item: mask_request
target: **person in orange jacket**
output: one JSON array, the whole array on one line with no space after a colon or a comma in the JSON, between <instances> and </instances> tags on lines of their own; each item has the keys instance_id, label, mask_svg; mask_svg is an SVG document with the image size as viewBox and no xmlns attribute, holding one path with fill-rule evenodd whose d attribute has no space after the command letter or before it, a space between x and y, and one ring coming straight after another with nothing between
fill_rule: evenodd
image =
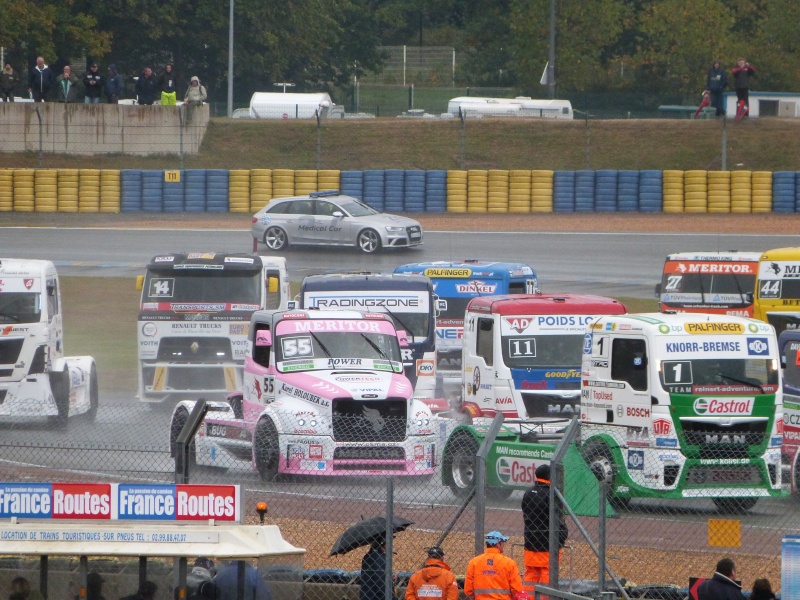
<instances>
[{"instance_id":1,"label":"person in orange jacket","mask_svg":"<svg viewBox=\"0 0 800 600\"><path fill-rule=\"evenodd\" d=\"M458 600L458 589L455 576L451 571L449 566L443 561L444 551L437 545L427 549L428 558L422 568L411 576L406 591L406 600L423 600L428 598L446 600Z\"/></svg>"},{"instance_id":2,"label":"person in orange jacket","mask_svg":"<svg viewBox=\"0 0 800 600\"><path fill-rule=\"evenodd\" d=\"M486 551L469 562L467 569L464 588L465 595L471 600L515 600L522 595L522 582L517 564L513 559L503 554L504 545L510 539L498 531L492 531L485 536Z\"/></svg>"}]
</instances>

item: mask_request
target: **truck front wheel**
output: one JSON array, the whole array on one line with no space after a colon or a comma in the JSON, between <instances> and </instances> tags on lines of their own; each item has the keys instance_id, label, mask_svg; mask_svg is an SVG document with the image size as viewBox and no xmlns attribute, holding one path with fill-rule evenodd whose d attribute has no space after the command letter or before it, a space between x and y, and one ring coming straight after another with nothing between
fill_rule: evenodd
<instances>
[{"instance_id":1,"label":"truck front wheel","mask_svg":"<svg viewBox=\"0 0 800 600\"><path fill-rule=\"evenodd\" d=\"M88 410L85 414L88 422L93 423L95 420L99 404L99 398L98 379L95 365L93 364L91 368L89 383L89 395L90 405Z\"/></svg>"},{"instance_id":2,"label":"truck front wheel","mask_svg":"<svg viewBox=\"0 0 800 600\"><path fill-rule=\"evenodd\" d=\"M456 497L466 497L475 485L476 453L479 447L477 441L470 435L458 435L449 441L444 453L443 465L445 476L445 482Z\"/></svg>"},{"instance_id":3,"label":"truck front wheel","mask_svg":"<svg viewBox=\"0 0 800 600\"><path fill-rule=\"evenodd\" d=\"M613 495L613 491L615 484L615 478L613 458L611 452L608 447L600 443L590 443L581 452L582 456L592 472L599 481L606 483L607 487L608 500L612 507L619 509L626 508L630 505L630 498L618 498Z\"/></svg>"},{"instance_id":4,"label":"truck front wheel","mask_svg":"<svg viewBox=\"0 0 800 600\"><path fill-rule=\"evenodd\" d=\"M262 480L266 482L271 482L277 480L280 456L278 433L274 423L268 418L264 418L257 425L254 435L254 455L256 468Z\"/></svg>"}]
</instances>

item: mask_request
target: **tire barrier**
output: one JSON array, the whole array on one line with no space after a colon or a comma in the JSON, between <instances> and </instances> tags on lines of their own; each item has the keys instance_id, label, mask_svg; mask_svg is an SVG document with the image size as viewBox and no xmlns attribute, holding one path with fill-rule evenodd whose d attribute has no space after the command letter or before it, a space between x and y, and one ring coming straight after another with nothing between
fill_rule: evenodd
<instances>
[{"instance_id":1,"label":"tire barrier","mask_svg":"<svg viewBox=\"0 0 800 600\"><path fill-rule=\"evenodd\" d=\"M576 175L575 171L555 171L553 181L553 211L559 213L566 213L575 212L575 185Z\"/></svg>"},{"instance_id":2,"label":"tire barrier","mask_svg":"<svg viewBox=\"0 0 800 600\"><path fill-rule=\"evenodd\" d=\"M35 207L35 178L33 169L18 169L14 171L13 182L13 200L14 210L18 212L33 212Z\"/></svg>"},{"instance_id":3,"label":"tire barrier","mask_svg":"<svg viewBox=\"0 0 800 600\"><path fill-rule=\"evenodd\" d=\"M0 172L0 212L9 212L14 210L14 177L13 170L9 169L2 169Z\"/></svg>"},{"instance_id":4,"label":"tire barrier","mask_svg":"<svg viewBox=\"0 0 800 600\"><path fill-rule=\"evenodd\" d=\"M119 170L105 169L100 171L100 212L107 213L119 213L121 206L121 173Z\"/></svg>"},{"instance_id":5,"label":"tire barrier","mask_svg":"<svg viewBox=\"0 0 800 600\"><path fill-rule=\"evenodd\" d=\"M57 204L58 171L51 169L41 169L35 171L34 178L34 206L36 212L57 212Z\"/></svg>"},{"instance_id":6,"label":"tire barrier","mask_svg":"<svg viewBox=\"0 0 800 600\"><path fill-rule=\"evenodd\" d=\"M778 213L791 213L796 212L797 195L796 184L796 176L794 172L781 171L773 173L773 186L772 190L773 198L773 212Z\"/></svg>"},{"instance_id":7,"label":"tire barrier","mask_svg":"<svg viewBox=\"0 0 800 600\"><path fill-rule=\"evenodd\" d=\"M211 169L207 170L206 181L206 211L215 213L228 212L230 208L229 203L228 191L229 187L229 170L217 170Z\"/></svg>"},{"instance_id":8,"label":"tire barrier","mask_svg":"<svg viewBox=\"0 0 800 600\"><path fill-rule=\"evenodd\" d=\"M340 184L339 188L341 193L356 198L360 200L364 200L364 180L366 172L358 171L342 171L340 174Z\"/></svg>"},{"instance_id":9,"label":"tire barrier","mask_svg":"<svg viewBox=\"0 0 800 600\"><path fill-rule=\"evenodd\" d=\"M443 213L447 211L447 171L443 170L430 170L425 172L425 212L436 213Z\"/></svg>"},{"instance_id":10,"label":"tire barrier","mask_svg":"<svg viewBox=\"0 0 800 600\"><path fill-rule=\"evenodd\" d=\"M134 212L142 210L142 175L140 170L120 170L120 177L121 191L120 208L122 212Z\"/></svg>"},{"instance_id":11,"label":"tire barrier","mask_svg":"<svg viewBox=\"0 0 800 600\"><path fill-rule=\"evenodd\" d=\"M426 186L426 172L423 170L405 170L404 189L404 205L403 212L411 212L418 213L425 212L426 208L425 202Z\"/></svg>"},{"instance_id":12,"label":"tire barrier","mask_svg":"<svg viewBox=\"0 0 800 600\"><path fill-rule=\"evenodd\" d=\"M385 203L385 174L384 170L368 170L363 172L363 196L362 200L368 205L378 211L383 211Z\"/></svg>"},{"instance_id":13,"label":"tire barrier","mask_svg":"<svg viewBox=\"0 0 800 600\"><path fill-rule=\"evenodd\" d=\"M663 212L668 213L680 213L684 212L684 172L677 170L664 170L663 175Z\"/></svg>"},{"instance_id":14,"label":"tire barrier","mask_svg":"<svg viewBox=\"0 0 800 600\"><path fill-rule=\"evenodd\" d=\"M273 184L272 175L273 173L271 169L254 169L250 171L250 213L256 213L269 203L273 196Z\"/></svg>"},{"instance_id":15,"label":"tire barrier","mask_svg":"<svg viewBox=\"0 0 800 600\"><path fill-rule=\"evenodd\" d=\"M377 209L392 213L403 212L404 208L405 184L405 171L396 169L387 169L385 172L385 198L384 209Z\"/></svg>"},{"instance_id":16,"label":"tire barrier","mask_svg":"<svg viewBox=\"0 0 800 600\"><path fill-rule=\"evenodd\" d=\"M663 172L656 170L644 170L639 172L639 212L655 213L662 212L663 208Z\"/></svg>"},{"instance_id":17,"label":"tire barrier","mask_svg":"<svg viewBox=\"0 0 800 600\"><path fill-rule=\"evenodd\" d=\"M645 212L650 213L800 213L799 172L674 170L589 170L567 171L533 170L371 170L361 171L266 169L238 170L188 169L183 171L70 169L0 169L0 211L39 212L229 212L254 214L275 198L332 190L360 199L377 210L395 213L491 213Z\"/></svg>"},{"instance_id":18,"label":"tire barrier","mask_svg":"<svg viewBox=\"0 0 800 600\"><path fill-rule=\"evenodd\" d=\"M229 208L230 212L245 213L250 213L250 170L231 170L229 173L229 186L228 190L229 196Z\"/></svg>"},{"instance_id":19,"label":"tire barrier","mask_svg":"<svg viewBox=\"0 0 800 600\"><path fill-rule=\"evenodd\" d=\"M460 213L467 213L468 199L467 191L468 187L468 171L462 171L452 170L447 172L446 206L447 212Z\"/></svg>"}]
</instances>

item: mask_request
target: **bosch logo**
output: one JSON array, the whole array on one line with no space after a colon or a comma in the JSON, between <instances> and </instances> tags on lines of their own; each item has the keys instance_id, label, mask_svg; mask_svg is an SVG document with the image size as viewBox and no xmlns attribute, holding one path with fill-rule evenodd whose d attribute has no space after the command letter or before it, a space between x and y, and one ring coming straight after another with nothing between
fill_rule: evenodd
<instances>
[{"instance_id":1,"label":"bosch logo","mask_svg":"<svg viewBox=\"0 0 800 600\"><path fill-rule=\"evenodd\" d=\"M755 355L759 356L768 354L769 347L767 338L747 338L747 347L749 355Z\"/></svg>"},{"instance_id":2,"label":"bosch logo","mask_svg":"<svg viewBox=\"0 0 800 600\"><path fill-rule=\"evenodd\" d=\"M626 416L631 417L637 417L650 418L650 410L646 408L634 407L626 407Z\"/></svg>"}]
</instances>

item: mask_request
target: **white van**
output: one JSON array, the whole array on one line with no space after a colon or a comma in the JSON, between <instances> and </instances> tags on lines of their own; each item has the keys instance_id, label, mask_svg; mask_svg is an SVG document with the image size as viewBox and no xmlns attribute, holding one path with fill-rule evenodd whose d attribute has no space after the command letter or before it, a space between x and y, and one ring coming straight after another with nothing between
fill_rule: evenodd
<instances>
[{"instance_id":1,"label":"white van","mask_svg":"<svg viewBox=\"0 0 800 600\"><path fill-rule=\"evenodd\" d=\"M318 112L322 117L327 116L328 111L333 105L330 95L326 93L291 93L269 92L255 92L251 98L250 105L250 118L289 119L304 119L315 118Z\"/></svg>"}]
</instances>

